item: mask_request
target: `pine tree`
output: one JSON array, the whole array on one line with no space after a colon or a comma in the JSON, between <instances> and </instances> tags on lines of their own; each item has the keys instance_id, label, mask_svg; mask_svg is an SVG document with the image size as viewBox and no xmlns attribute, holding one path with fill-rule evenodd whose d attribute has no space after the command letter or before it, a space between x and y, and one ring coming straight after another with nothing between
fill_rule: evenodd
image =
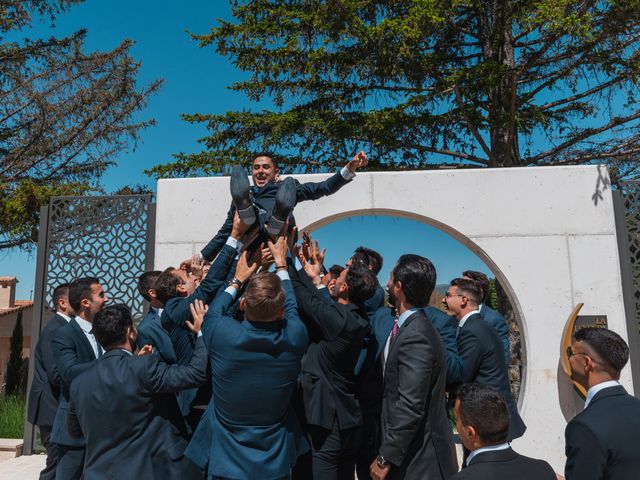
<instances>
[{"instance_id":1,"label":"pine tree","mask_svg":"<svg viewBox=\"0 0 640 480\"><path fill-rule=\"evenodd\" d=\"M23 343L22 310L20 310L14 327L10 341L10 354L6 369L5 396L14 396L21 395L22 391L22 368L23 360L22 355Z\"/></svg>"}]
</instances>

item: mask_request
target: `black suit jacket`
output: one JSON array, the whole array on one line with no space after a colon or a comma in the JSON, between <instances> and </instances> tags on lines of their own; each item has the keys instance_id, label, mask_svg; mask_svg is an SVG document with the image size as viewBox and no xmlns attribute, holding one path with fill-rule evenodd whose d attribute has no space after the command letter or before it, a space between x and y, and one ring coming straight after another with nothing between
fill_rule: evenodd
<instances>
[{"instance_id":1,"label":"black suit jacket","mask_svg":"<svg viewBox=\"0 0 640 480\"><path fill-rule=\"evenodd\" d=\"M526 427L518 412L511 391L507 366L505 361L503 345L496 331L478 313L469 317L459 332L457 339L458 351L463 363L462 383L474 382L492 387L498 391L506 401L510 417L508 439L512 440L520 437L524 434Z\"/></svg>"},{"instance_id":2,"label":"black suit jacket","mask_svg":"<svg viewBox=\"0 0 640 480\"><path fill-rule=\"evenodd\" d=\"M183 456L187 443L187 429L177 404L176 398L171 392L195 386L206 380L207 356L203 341L198 339L190 365L167 365L156 355L137 357L119 349L111 350L73 381L71 388L71 400L69 421L70 433L77 434L81 432L86 440L86 453L84 467L84 479L164 479L195 478L194 466Z\"/></svg>"},{"instance_id":3,"label":"black suit jacket","mask_svg":"<svg viewBox=\"0 0 640 480\"><path fill-rule=\"evenodd\" d=\"M334 193L350 181L343 178L340 171L331 177L321 182L311 182L301 183L296 180L296 203L309 200L315 200ZM214 258L222 248L231 232L235 213L235 208L232 203L225 222L216 235L201 251L203 258L210 260ZM254 204L266 212L269 217L275 205L275 196L281 184L280 182L271 182L261 188L252 186L250 190L250 195ZM295 225L295 221L291 214L289 222L290 227Z\"/></svg>"},{"instance_id":4,"label":"black suit jacket","mask_svg":"<svg viewBox=\"0 0 640 480\"><path fill-rule=\"evenodd\" d=\"M34 374L28 400L27 420L31 423L43 427L52 427L58 406L60 391L60 379L53 356L52 339L54 332L60 327L68 323L62 316L56 314L47 323L41 333L35 348L33 359L34 363Z\"/></svg>"},{"instance_id":5,"label":"black suit jacket","mask_svg":"<svg viewBox=\"0 0 640 480\"><path fill-rule=\"evenodd\" d=\"M468 466L452 477L453 480L555 480L556 476L551 466L545 461L531 458L520 455L509 448L504 450L483 452L474 457Z\"/></svg>"},{"instance_id":6,"label":"black suit jacket","mask_svg":"<svg viewBox=\"0 0 640 480\"><path fill-rule=\"evenodd\" d=\"M423 311L418 310L407 318L400 328L396 337L390 344L384 371L384 389L382 411L382 440L379 453L392 464L388 479L447 479L458 470L451 426L447 416L445 395L446 381L446 366L444 349L438 333Z\"/></svg>"},{"instance_id":7,"label":"black suit jacket","mask_svg":"<svg viewBox=\"0 0 640 480\"><path fill-rule=\"evenodd\" d=\"M71 383L77 376L90 367L96 358L93 348L82 330L73 318L69 323L58 328L54 333L52 341L52 346L54 358L60 377L61 394L58 408L52 428L51 439L54 443L71 447L84 447L84 439L72 436L68 429L68 415Z\"/></svg>"},{"instance_id":8,"label":"black suit jacket","mask_svg":"<svg viewBox=\"0 0 640 480\"><path fill-rule=\"evenodd\" d=\"M565 480L599 480L603 479L622 480L635 480L640 478L640 442L637 435L640 430L640 400L628 394L622 385L603 389L595 395L586 409L571 420L565 430L567 460L565 468Z\"/></svg>"},{"instance_id":9,"label":"black suit jacket","mask_svg":"<svg viewBox=\"0 0 640 480\"><path fill-rule=\"evenodd\" d=\"M368 320L364 311L353 304L342 305L323 295L313 286L304 272L298 272L290 265L289 272L298 303L300 315L308 329L311 343L302 362L300 381L302 390L305 416L308 424L331 429L336 418L342 430L362 425L361 409L356 398L356 381L354 371L368 328Z\"/></svg>"}]
</instances>

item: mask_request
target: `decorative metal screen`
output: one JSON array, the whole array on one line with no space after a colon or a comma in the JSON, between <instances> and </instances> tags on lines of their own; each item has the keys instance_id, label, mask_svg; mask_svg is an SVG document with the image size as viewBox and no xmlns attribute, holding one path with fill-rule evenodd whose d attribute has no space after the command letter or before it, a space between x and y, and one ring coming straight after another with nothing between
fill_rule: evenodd
<instances>
[{"instance_id":1,"label":"decorative metal screen","mask_svg":"<svg viewBox=\"0 0 640 480\"><path fill-rule=\"evenodd\" d=\"M143 316L143 301L137 290L137 279L153 261L146 256L154 250L147 245L153 241L150 220L153 216L150 212L154 206L151 195L123 195L118 196L84 197L55 197L50 200L46 256L46 266L44 296L44 305L51 305L51 295L55 286L80 277L91 276L98 278L111 303L122 303L130 307L136 320Z\"/></svg>"},{"instance_id":2,"label":"decorative metal screen","mask_svg":"<svg viewBox=\"0 0 640 480\"><path fill-rule=\"evenodd\" d=\"M636 316L636 321L640 322L640 182L635 181L631 182L621 182L620 187L622 194L624 206L624 213L627 238L627 257L630 263L630 270L632 283L631 287L634 305L634 312ZM640 331L640 323L638 323L638 328Z\"/></svg>"}]
</instances>

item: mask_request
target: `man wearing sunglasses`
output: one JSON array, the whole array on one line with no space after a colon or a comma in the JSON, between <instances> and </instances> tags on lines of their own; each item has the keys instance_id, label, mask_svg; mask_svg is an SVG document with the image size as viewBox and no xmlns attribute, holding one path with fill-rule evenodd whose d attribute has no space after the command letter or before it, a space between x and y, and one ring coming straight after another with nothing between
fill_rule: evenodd
<instances>
[{"instance_id":1,"label":"man wearing sunglasses","mask_svg":"<svg viewBox=\"0 0 640 480\"><path fill-rule=\"evenodd\" d=\"M458 322L457 337L458 352L463 364L462 383L476 383L493 387L502 395L506 402L509 413L509 428L507 437L508 441L521 437L526 430L526 426L519 415L510 388L508 372L505 360L505 353L500 339L494 328L483 320L479 313L479 304L484 295L477 283L470 279L462 278L457 278L452 281L443 299L447 311Z\"/></svg>"},{"instance_id":2,"label":"man wearing sunglasses","mask_svg":"<svg viewBox=\"0 0 640 480\"><path fill-rule=\"evenodd\" d=\"M640 471L640 444L637 440L637 433L640 429L640 400L628 394L622 385L618 382L622 368L626 365L629 357L629 349L624 340L617 334L607 329L595 328L584 328L575 333L575 342L567 350L571 368L571 378L584 387L587 392L584 411L572 419L567 426L565 432L567 461L565 467L566 480L596 480L605 479L626 480L637 479Z\"/></svg>"}]
</instances>

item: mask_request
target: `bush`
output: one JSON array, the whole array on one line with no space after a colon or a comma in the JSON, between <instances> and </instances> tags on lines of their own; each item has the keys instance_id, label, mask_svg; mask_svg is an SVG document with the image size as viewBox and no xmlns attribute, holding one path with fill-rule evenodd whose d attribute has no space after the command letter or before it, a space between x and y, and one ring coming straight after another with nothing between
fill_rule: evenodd
<instances>
[{"instance_id":1,"label":"bush","mask_svg":"<svg viewBox=\"0 0 640 480\"><path fill-rule=\"evenodd\" d=\"M0 438L23 438L24 434L24 430L25 398L18 396L0 396Z\"/></svg>"}]
</instances>

